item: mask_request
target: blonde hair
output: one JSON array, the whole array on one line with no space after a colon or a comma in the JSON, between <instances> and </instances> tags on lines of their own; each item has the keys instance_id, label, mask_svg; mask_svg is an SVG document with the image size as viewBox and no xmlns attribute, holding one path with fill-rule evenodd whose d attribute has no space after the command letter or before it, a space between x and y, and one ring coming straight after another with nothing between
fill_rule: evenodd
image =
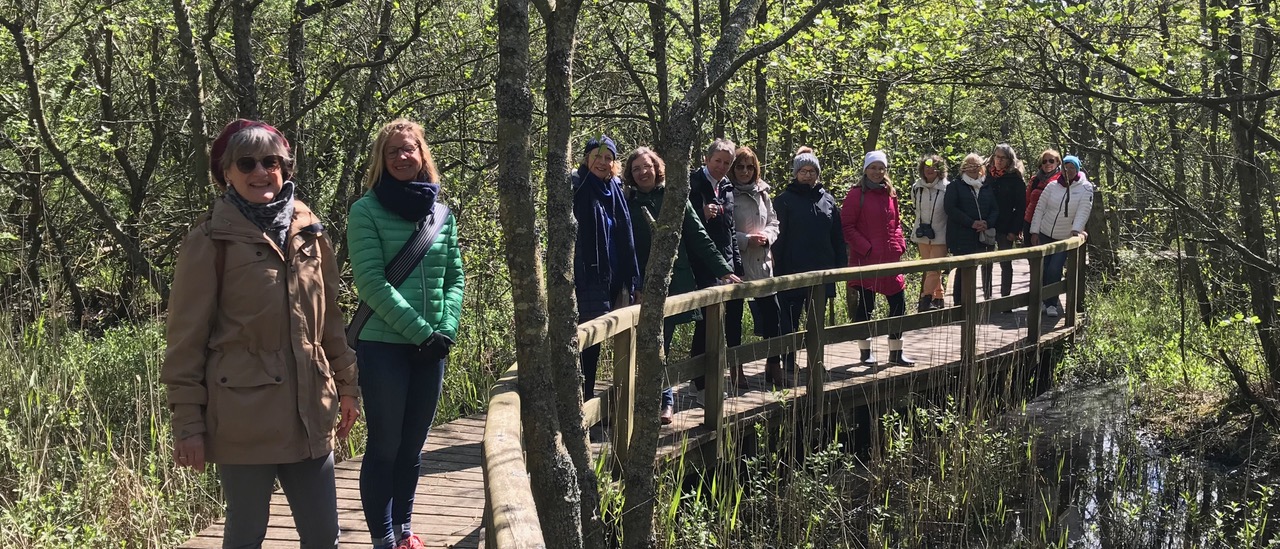
<instances>
[{"instance_id":1,"label":"blonde hair","mask_svg":"<svg viewBox=\"0 0 1280 549\"><path fill-rule=\"evenodd\" d=\"M980 155L976 153L970 153L965 156L961 163L961 172L963 173L964 165L971 161L979 167L985 176L986 168L984 158Z\"/></svg>"},{"instance_id":2,"label":"blonde hair","mask_svg":"<svg viewBox=\"0 0 1280 549\"><path fill-rule=\"evenodd\" d=\"M429 182L440 183L440 177L425 137L425 131L420 124L404 118L398 118L384 125L377 133L373 143L370 155L369 166L365 176L363 184L365 188L373 188L379 182L386 167L385 152L385 146L393 135L401 133L408 133L415 141L422 155L423 164L418 176Z\"/></svg>"},{"instance_id":3,"label":"blonde hair","mask_svg":"<svg viewBox=\"0 0 1280 549\"><path fill-rule=\"evenodd\" d=\"M1062 156L1059 151L1051 148L1047 148L1041 153L1039 157L1041 164L1046 157L1050 157L1057 161L1058 164L1061 164L1062 160Z\"/></svg>"}]
</instances>

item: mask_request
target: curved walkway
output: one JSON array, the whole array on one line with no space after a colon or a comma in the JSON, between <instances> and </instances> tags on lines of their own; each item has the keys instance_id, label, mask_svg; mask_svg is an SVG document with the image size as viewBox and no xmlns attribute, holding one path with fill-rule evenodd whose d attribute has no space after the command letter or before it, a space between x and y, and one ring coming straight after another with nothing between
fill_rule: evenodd
<instances>
[{"instance_id":1,"label":"curved walkway","mask_svg":"<svg viewBox=\"0 0 1280 549\"><path fill-rule=\"evenodd\" d=\"M424 449L422 478L415 505L414 529L428 547L474 548L483 545L485 520L486 494L483 448L487 416L480 414L433 427ZM960 307L927 313L941 325L908 331L904 339L908 355L919 362L914 366L859 365L859 350L853 341L822 345L825 374L824 397L843 403L883 399L898 392L918 390L930 375L955 369L964 365L962 344L966 324L957 318ZM984 319L974 323L974 362L998 358L1069 338L1075 329L1066 318L1042 317L1038 329L1030 329L1025 306L1009 314L990 311L1008 305L1005 299L988 304L978 303L974 310ZM807 393L807 353L801 340L793 340L800 366L795 374L796 387L784 392L764 390L762 358L744 364L752 388L723 400L725 422L740 427L766 416L792 398L803 399ZM661 430L658 458L678 456L679 450L714 439L717 431L707 425L705 410L694 403L692 387L687 382L678 385L676 421ZM358 483L359 456L336 465L342 545L353 547L368 546L369 538L360 507ZM284 496L279 491L273 496L271 522L263 548L296 548L297 538ZM508 539L518 525L540 536L532 509L512 509L509 502L505 511L492 513L504 534L495 539ZM1014 294L1024 302L1039 292L1038 285L1027 284L1032 270L1027 259L1015 260ZM180 546L186 548L221 548L222 520ZM512 392L513 383L501 383L495 392L489 414L512 414L512 401L497 397ZM513 470L503 470L508 475L489 481L529 486L521 457ZM882 361L888 357L885 336L873 338L873 350ZM750 354L757 356L772 354L773 349L755 349ZM595 443L596 452L609 451L606 443ZM498 432L487 437L509 439L510 435ZM540 542L514 537L515 544ZM1007 253L983 254L989 261ZM519 440L509 442L510 447L519 448ZM833 333L848 326L828 328ZM593 406L599 415L601 403ZM1071 249L1080 244L1073 239ZM506 546L500 541L491 545Z\"/></svg>"}]
</instances>

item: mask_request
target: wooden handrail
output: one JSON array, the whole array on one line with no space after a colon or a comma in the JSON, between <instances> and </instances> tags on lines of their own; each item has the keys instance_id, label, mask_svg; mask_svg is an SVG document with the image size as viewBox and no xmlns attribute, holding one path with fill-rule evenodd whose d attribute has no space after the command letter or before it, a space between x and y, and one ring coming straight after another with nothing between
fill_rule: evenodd
<instances>
[{"instance_id":1,"label":"wooden handrail","mask_svg":"<svg viewBox=\"0 0 1280 549\"><path fill-rule=\"evenodd\" d=\"M709 347L707 355L666 366L672 384L703 374L708 375L708 389L719 386L711 377L723 377L723 368L767 356L804 349L820 360L826 344L964 320L962 354L971 360L974 354L974 320L997 302L976 303L976 280L980 265L1027 258L1032 278L1029 292L1000 299L998 305L1028 304L1028 337L1038 341L1040 310L1035 304L1050 290L1066 290L1067 298L1063 313L1070 326L1076 322L1075 311L1084 289L1079 267L1083 262L1083 237L1074 237L1044 245L951 257L816 271L709 288L666 298L663 315L667 317L710 306L722 316L723 302L769 295L788 290L815 288L815 297L825 284L902 274L965 269L963 304L943 310L838 326L825 326L820 317L825 299L812 304L806 330L769 339L776 344L755 343L724 349L723 338L708 337L708 341L721 341L719 349ZM524 457L516 368L514 364L492 390L484 437L485 514L486 546L501 549L545 546L536 513ZM641 305L631 305L578 325L579 349L613 340L616 352L620 349L630 356L615 358L615 366L629 370L613 373L621 382L603 393L607 398L589 400L588 425L600 422L611 407L614 428L629 432L634 423L627 406L634 410L634 331L638 324ZM1068 266L1074 269L1067 279L1045 288L1041 286L1042 258L1057 252L1069 252ZM713 427L723 427L723 407L721 390L707 390L707 420ZM821 404L822 386L808 388L811 400ZM621 460L625 455L625 445L612 448ZM714 361L714 368L707 368L708 361Z\"/></svg>"}]
</instances>

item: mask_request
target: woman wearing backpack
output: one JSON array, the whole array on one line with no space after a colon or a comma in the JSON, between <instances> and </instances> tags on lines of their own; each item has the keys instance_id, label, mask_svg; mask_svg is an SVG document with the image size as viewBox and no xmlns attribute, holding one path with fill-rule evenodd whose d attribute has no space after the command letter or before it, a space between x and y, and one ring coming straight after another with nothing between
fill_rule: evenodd
<instances>
[{"instance_id":1,"label":"woman wearing backpack","mask_svg":"<svg viewBox=\"0 0 1280 549\"><path fill-rule=\"evenodd\" d=\"M277 479L286 494L302 547L335 547L339 535L333 453L336 438L346 438L358 414L356 355L347 345L342 312L337 302L340 275L331 244L317 215L294 196L293 160L287 140L277 129L263 122L240 119L229 123L211 145L210 166L214 180L224 192L205 219L188 233L181 246L171 288L161 380L166 386L174 437L173 456L177 465L203 471L207 463L216 463L227 509L222 541L227 548L260 545L268 526L271 496Z\"/></svg>"},{"instance_id":2,"label":"woman wearing backpack","mask_svg":"<svg viewBox=\"0 0 1280 549\"><path fill-rule=\"evenodd\" d=\"M442 391L447 356L456 340L463 299L464 276L455 218L438 199L441 182L421 125L399 118L381 127L374 140L364 184L368 191L352 205L349 216L348 241L355 284L360 299L372 311L363 327L354 325L352 334L361 366L360 384L364 397L368 432L360 479L362 505L374 548L416 549L424 547L410 526L420 467L420 454L431 426Z\"/></svg>"}]
</instances>

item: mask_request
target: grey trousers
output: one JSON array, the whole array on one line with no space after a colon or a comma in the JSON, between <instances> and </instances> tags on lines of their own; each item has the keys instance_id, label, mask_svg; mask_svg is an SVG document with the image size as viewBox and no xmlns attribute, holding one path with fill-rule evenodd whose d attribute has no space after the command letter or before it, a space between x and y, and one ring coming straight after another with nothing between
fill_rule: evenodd
<instances>
[{"instance_id":1,"label":"grey trousers","mask_svg":"<svg viewBox=\"0 0 1280 549\"><path fill-rule=\"evenodd\" d=\"M286 464L246 465L219 465L218 469L227 505L222 549L259 549L265 539L270 513L270 502L276 479L279 479L291 509L299 539L299 547L307 549L337 547L339 532L336 504L336 492L333 453L326 457Z\"/></svg>"}]
</instances>

